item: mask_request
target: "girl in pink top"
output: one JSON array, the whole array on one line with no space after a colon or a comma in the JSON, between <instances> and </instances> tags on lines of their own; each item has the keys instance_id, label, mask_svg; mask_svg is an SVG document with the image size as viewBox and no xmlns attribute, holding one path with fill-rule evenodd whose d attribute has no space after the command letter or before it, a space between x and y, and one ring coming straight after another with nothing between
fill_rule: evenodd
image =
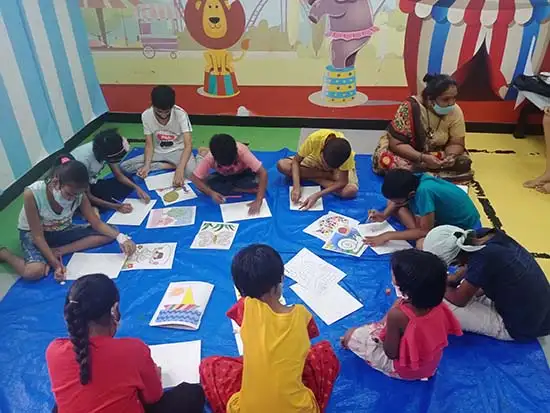
<instances>
[{"instance_id":1,"label":"girl in pink top","mask_svg":"<svg viewBox=\"0 0 550 413\"><path fill-rule=\"evenodd\" d=\"M372 367L391 377L406 380L418 380L430 378L434 375L440 362L444 348L448 345L448 334L463 335L459 323L445 303L442 302L446 288L446 268L443 262L433 254L411 249L394 253L392 260L392 280L402 297L396 301L382 321L366 325L348 330L342 340L342 345L363 359Z\"/></svg>"}]
</instances>

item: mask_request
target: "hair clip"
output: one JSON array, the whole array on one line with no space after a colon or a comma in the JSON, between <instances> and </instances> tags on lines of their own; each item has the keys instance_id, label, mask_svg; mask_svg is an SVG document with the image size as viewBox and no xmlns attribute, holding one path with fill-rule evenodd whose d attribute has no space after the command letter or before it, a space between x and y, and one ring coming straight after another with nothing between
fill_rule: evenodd
<instances>
[{"instance_id":1,"label":"hair clip","mask_svg":"<svg viewBox=\"0 0 550 413\"><path fill-rule=\"evenodd\" d=\"M65 157L60 158L61 165L62 164L64 164L70 162L71 160L70 158L65 156Z\"/></svg>"},{"instance_id":2,"label":"hair clip","mask_svg":"<svg viewBox=\"0 0 550 413\"><path fill-rule=\"evenodd\" d=\"M69 300L69 303L72 304L79 304L79 302L74 300Z\"/></svg>"}]
</instances>

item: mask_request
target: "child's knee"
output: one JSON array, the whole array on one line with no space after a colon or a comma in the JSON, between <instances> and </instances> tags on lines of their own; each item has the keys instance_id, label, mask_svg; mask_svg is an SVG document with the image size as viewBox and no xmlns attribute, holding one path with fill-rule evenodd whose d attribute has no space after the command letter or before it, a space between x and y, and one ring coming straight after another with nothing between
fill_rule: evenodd
<instances>
[{"instance_id":1,"label":"child's knee","mask_svg":"<svg viewBox=\"0 0 550 413\"><path fill-rule=\"evenodd\" d=\"M44 263L28 263L25 267L23 274L20 275L23 279L31 281L38 280L42 278L47 275L48 269L48 265Z\"/></svg>"},{"instance_id":2,"label":"child's knee","mask_svg":"<svg viewBox=\"0 0 550 413\"><path fill-rule=\"evenodd\" d=\"M347 184L341 191L339 195L340 195L341 198L347 199L351 199L356 197L358 192L358 188L356 185L352 184Z\"/></svg>"},{"instance_id":3,"label":"child's knee","mask_svg":"<svg viewBox=\"0 0 550 413\"><path fill-rule=\"evenodd\" d=\"M291 173L291 160L289 159L280 159L277 163L277 168L279 172L283 174L288 175Z\"/></svg>"}]
</instances>

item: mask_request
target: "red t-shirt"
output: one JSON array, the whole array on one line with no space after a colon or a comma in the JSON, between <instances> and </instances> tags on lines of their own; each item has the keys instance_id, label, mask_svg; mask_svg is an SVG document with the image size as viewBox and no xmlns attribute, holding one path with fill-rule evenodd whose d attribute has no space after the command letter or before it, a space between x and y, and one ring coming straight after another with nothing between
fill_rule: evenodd
<instances>
[{"instance_id":1,"label":"red t-shirt","mask_svg":"<svg viewBox=\"0 0 550 413\"><path fill-rule=\"evenodd\" d=\"M53 391L58 408L59 413L144 413L143 403L150 404L159 401L163 393L163 388L148 346L139 339L129 338L118 339L104 336L99 336L90 338L91 380L86 386L80 385L79 366L76 361L73 346L69 339L56 339L51 343L46 351L46 359Z\"/></svg>"}]
</instances>

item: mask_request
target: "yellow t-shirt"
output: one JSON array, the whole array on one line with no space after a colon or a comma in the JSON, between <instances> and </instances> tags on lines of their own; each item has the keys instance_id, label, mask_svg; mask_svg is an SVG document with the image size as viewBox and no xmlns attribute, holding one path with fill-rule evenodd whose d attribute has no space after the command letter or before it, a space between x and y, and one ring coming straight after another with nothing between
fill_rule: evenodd
<instances>
[{"instance_id":1,"label":"yellow t-shirt","mask_svg":"<svg viewBox=\"0 0 550 413\"><path fill-rule=\"evenodd\" d=\"M303 158L310 156L316 162L320 164L321 162L321 153L327 138L330 134L334 134L338 138L345 139L345 136L340 132L328 129L321 129L309 135L300 147L298 151L298 155ZM350 171L355 169L355 152L352 151L349 157L338 169L342 171Z\"/></svg>"},{"instance_id":2,"label":"yellow t-shirt","mask_svg":"<svg viewBox=\"0 0 550 413\"><path fill-rule=\"evenodd\" d=\"M320 411L313 392L302 383L302 376L306 358L310 348L310 341L307 328L312 316L302 305L295 305L289 313L276 313L265 303L259 300L247 297L244 302L244 314L240 332L244 348L243 364L244 364L241 390L230 398L227 407L227 413L319 413Z\"/></svg>"}]
</instances>

